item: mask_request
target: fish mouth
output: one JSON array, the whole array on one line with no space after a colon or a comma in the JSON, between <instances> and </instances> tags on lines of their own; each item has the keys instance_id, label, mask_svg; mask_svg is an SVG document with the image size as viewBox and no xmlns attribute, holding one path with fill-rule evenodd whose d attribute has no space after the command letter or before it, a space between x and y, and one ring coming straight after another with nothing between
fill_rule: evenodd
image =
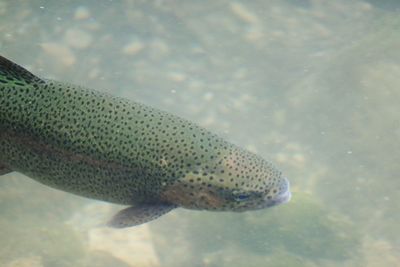
<instances>
[{"instance_id":1,"label":"fish mouth","mask_svg":"<svg viewBox=\"0 0 400 267\"><path fill-rule=\"evenodd\" d=\"M290 189L290 185L289 180L285 177L283 177L285 185L285 191L279 192L281 193L271 200L272 199L267 200L266 198L267 206L269 207L278 205L283 204L289 202L292 196Z\"/></svg>"},{"instance_id":2,"label":"fish mouth","mask_svg":"<svg viewBox=\"0 0 400 267\"><path fill-rule=\"evenodd\" d=\"M292 195L290 190L289 189L283 193L279 195L278 196L275 200L274 198L274 205L277 205L286 203L290 201Z\"/></svg>"}]
</instances>

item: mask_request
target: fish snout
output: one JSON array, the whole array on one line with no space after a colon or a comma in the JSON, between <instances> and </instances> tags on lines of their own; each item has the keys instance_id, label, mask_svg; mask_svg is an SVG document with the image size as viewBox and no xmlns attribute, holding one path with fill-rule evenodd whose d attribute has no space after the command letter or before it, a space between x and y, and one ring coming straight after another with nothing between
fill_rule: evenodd
<instances>
[{"instance_id":1,"label":"fish snout","mask_svg":"<svg viewBox=\"0 0 400 267\"><path fill-rule=\"evenodd\" d=\"M268 207L274 206L286 203L290 201L292 195L290 189L290 185L289 180L285 177L283 177L283 180L281 185L280 186L279 193L275 196L272 198L268 198L268 196L265 197L265 201L266 201Z\"/></svg>"}]
</instances>

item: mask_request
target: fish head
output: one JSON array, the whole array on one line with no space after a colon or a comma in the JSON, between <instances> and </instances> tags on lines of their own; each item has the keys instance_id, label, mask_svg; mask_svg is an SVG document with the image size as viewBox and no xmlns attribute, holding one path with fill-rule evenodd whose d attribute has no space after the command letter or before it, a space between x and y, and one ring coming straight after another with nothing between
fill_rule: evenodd
<instances>
[{"instance_id":1,"label":"fish head","mask_svg":"<svg viewBox=\"0 0 400 267\"><path fill-rule=\"evenodd\" d=\"M238 211L243 211L267 208L288 202L291 198L290 185L289 180L277 169L269 162L257 155L240 148L234 148L227 153L220 162L218 178L216 186L219 186L218 195L224 199L224 205L222 205L221 210Z\"/></svg>"},{"instance_id":2,"label":"fish head","mask_svg":"<svg viewBox=\"0 0 400 267\"><path fill-rule=\"evenodd\" d=\"M269 162L254 154L245 150L238 148L234 148L224 153L214 161L205 165L201 165L194 171L188 171L183 178L177 180L163 192L162 197L163 200L185 208L194 209L200 209L220 211L236 211L236 212L259 209L275 206L289 201L291 197L290 186L287 178Z\"/></svg>"},{"instance_id":3,"label":"fish head","mask_svg":"<svg viewBox=\"0 0 400 267\"><path fill-rule=\"evenodd\" d=\"M226 193L229 197L226 198L230 200L227 204L228 210L235 211L244 211L249 210L262 209L274 206L288 202L291 198L291 193L289 187L289 180L285 177L280 177L276 184L271 185L270 189L265 189L261 191L257 190L249 189L235 189L230 191Z\"/></svg>"}]
</instances>

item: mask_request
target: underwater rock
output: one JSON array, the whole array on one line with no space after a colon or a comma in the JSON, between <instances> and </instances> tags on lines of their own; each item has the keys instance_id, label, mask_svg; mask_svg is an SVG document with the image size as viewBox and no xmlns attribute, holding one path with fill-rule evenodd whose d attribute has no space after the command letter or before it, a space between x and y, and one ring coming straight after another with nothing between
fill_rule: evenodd
<instances>
[{"instance_id":1,"label":"underwater rock","mask_svg":"<svg viewBox=\"0 0 400 267\"><path fill-rule=\"evenodd\" d=\"M89 250L106 252L110 254L114 257L132 266L150 267L161 266L153 245L152 239L152 235L147 225L142 225L134 228L129 228L122 230L117 230L104 227L91 229L88 234L89 236Z\"/></svg>"}]
</instances>

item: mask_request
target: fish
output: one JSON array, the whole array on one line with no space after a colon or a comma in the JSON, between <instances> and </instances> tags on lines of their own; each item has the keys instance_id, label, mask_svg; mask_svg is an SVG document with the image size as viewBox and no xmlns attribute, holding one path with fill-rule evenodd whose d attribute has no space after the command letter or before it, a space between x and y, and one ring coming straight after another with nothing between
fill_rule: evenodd
<instances>
[{"instance_id":1,"label":"fish","mask_svg":"<svg viewBox=\"0 0 400 267\"><path fill-rule=\"evenodd\" d=\"M240 212L267 208L288 202L291 197L289 181L273 164L259 156L225 140L218 135L186 119L132 100L71 84L38 77L14 62L0 56L0 176L16 171L50 187L92 199L128 206L120 211L107 222L108 226L116 228L130 227L149 222L176 208L199 210Z\"/></svg>"}]
</instances>

